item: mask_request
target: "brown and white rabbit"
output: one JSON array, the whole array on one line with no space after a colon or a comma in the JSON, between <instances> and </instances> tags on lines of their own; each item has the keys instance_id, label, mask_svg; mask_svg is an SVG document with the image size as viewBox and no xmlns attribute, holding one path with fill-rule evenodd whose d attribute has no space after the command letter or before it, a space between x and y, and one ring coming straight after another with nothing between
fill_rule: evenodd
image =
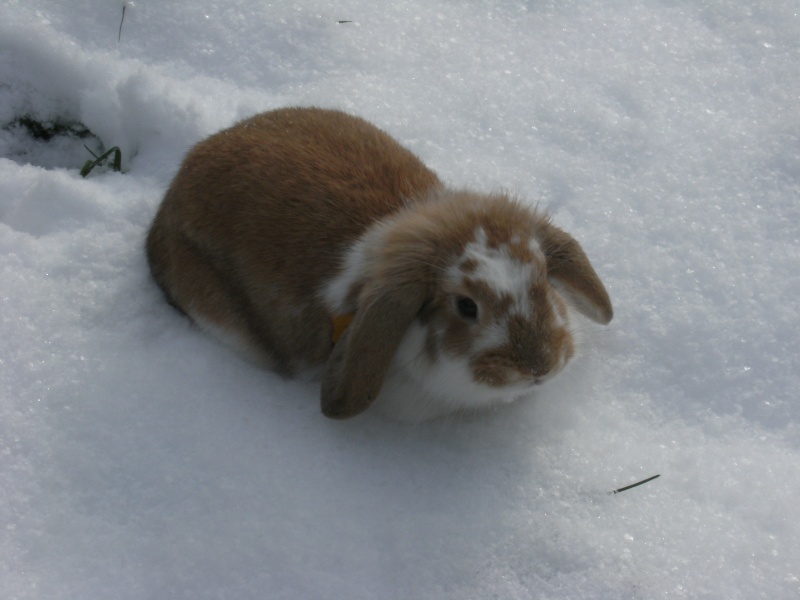
<instances>
[{"instance_id":1,"label":"brown and white rabbit","mask_svg":"<svg viewBox=\"0 0 800 600\"><path fill-rule=\"evenodd\" d=\"M364 120L338 111L313 108L285 108L253 116L197 144L188 154L168 190L148 234L147 255L152 273L171 303L208 330L288 376L322 366L321 411L330 418L349 418L375 403L400 418L417 419L514 400L563 369L576 351L568 305L596 322L607 324L613 316L609 296L579 244L539 212L504 194L481 194L447 188L419 159L384 132Z\"/></svg>"}]
</instances>

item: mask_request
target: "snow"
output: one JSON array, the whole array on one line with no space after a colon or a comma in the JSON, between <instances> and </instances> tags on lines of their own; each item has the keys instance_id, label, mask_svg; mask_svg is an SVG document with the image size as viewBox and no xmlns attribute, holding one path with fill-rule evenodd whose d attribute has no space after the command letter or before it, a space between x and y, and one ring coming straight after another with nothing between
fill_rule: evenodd
<instances>
[{"instance_id":1,"label":"snow","mask_svg":"<svg viewBox=\"0 0 800 600\"><path fill-rule=\"evenodd\" d=\"M11 599L48 598L404 598L797 598L800 593L800 330L800 15L792 0L623 1L320 2L127 2L119 43L120 1L0 0L0 597ZM581 358L534 399L485 414L406 426L368 413L347 422L328 421L319 413L317 383L286 380L241 360L168 307L148 275L141 245L150 220L185 151L202 137L255 112L289 104L315 104L353 111L386 129L451 183L489 191L503 187L549 209L556 223L578 237L610 291L617 315L608 329L587 324ZM76 171L89 156L79 139L33 140L13 121L24 116L84 123L107 147L121 147L124 173L96 169L84 180ZM658 473L662 477L622 494L607 492Z\"/></svg>"}]
</instances>

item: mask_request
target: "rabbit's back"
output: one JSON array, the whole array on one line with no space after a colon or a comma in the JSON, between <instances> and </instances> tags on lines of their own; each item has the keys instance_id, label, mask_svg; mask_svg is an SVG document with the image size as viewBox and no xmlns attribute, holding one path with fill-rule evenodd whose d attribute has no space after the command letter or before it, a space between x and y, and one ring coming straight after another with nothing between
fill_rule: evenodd
<instances>
[{"instance_id":1,"label":"rabbit's back","mask_svg":"<svg viewBox=\"0 0 800 600\"><path fill-rule=\"evenodd\" d=\"M287 108L256 115L197 144L188 154L168 190L149 233L147 247L152 273L173 304L210 328L247 338L247 344L267 353L276 369L292 372L298 362L311 365L324 361L330 350L330 318L317 296L321 285L338 271L344 253L372 223L401 208L407 200L421 197L442 184L417 157L384 132L360 118L329 109Z\"/></svg>"}]
</instances>

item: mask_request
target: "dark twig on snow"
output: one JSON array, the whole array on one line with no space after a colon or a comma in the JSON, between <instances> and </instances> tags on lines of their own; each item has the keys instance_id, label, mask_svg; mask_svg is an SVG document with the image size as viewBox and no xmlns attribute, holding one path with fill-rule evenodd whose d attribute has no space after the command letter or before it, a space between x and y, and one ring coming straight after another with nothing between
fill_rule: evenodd
<instances>
[{"instance_id":1,"label":"dark twig on snow","mask_svg":"<svg viewBox=\"0 0 800 600\"><path fill-rule=\"evenodd\" d=\"M616 494L621 492L626 491L651 481L659 477L660 477L660 473L655 475L638 482L615 490L608 494Z\"/></svg>"},{"instance_id":2,"label":"dark twig on snow","mask_svg":"<svg viewBox=\"0 0 800 600\"><path fill-rule=\"evenodd\" d=\"M123 3L122 8L122 13L118 34L118 44L120 41L121 37L121 33L125 15L126 7L127 3Z\"/></svg>"}]
</instances>

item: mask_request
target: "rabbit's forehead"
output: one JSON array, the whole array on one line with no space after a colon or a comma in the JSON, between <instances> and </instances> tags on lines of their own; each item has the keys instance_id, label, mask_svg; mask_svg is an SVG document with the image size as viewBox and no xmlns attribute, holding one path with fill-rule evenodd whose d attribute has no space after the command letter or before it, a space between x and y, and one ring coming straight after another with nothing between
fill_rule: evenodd
<instances>
[{"instance_id":1,"label":"rabbit's forehead","mask_svg":"<svg viewBox=\"0 0 800 600\"><path fill-rule=\"evenodd\" d=\"M466 244L457 264L459 275L469 281L480 282L487 287L499 298L509 298L524 302L528 298L531 287L541 285L546 277L544 256L536 239L518 234L506 238L492 239L483 227L477 227L472 240Z\"/></svg>"}]
</instances>

